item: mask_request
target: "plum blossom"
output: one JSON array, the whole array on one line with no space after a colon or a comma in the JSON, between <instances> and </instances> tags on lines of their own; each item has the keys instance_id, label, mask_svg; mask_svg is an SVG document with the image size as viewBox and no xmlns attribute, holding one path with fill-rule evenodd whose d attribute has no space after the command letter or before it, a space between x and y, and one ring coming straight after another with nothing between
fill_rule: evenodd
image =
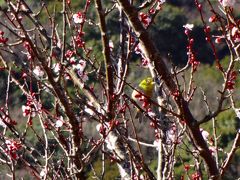
<instances>
[{"instance_id":1,"label":"plum blossom","mask_svg":"<svg viewBox=\"0 0 240 180\"><path fill-rule=\"evenodd\" d=\"M148 111L148 115L152 118L156 118L156 114L150 109Z\"/></svg>"},{"instance_id":2,"label":"plum blossom","mask_svg":"<svg viewBox=\"0 0 240 180\"><path fill-rule=\"evenodd\" d=\"M235 5L236 1L237 0L219 0L223 7L233 7Z\"/></svg>"},{"instance_id":3,"label":"plum blossom","mask_svg":"<svg viewBox=\"0 0 240 180\"><path fill-rule=\"evenodd\" d=\"M240 32L238 28L237 27L233 27L231 30L231 35L235 43L236 41L236 43L240 42Z\"/></svg>"},{"instance_id":4,"label":"plum blossom","mask_svg":"<svg viewBox=\"0 0 240 180\"><path fill-rule=\"evenodd\" d=\"M202 135L205 141L209 140L208 139L209 133L206 131L202 129L200 129Z\"/></svg>"},{"instance_id":5,"label":"plum blossom","mask_svg":"<svg viewBox=\"0 0 240 180\"><path fill-rule=\"evenodd\" d=\"M42 78L44 75L44 71L41 70L40 66L36 66L33 71L34 74L40 78Z\"/></svg>"},{"instance_id":6,"label":"plum blossom","mask_svg":"<svg viewBox=\"0 0 240 180\"><path fill-rule=\"evenodd\" d=\"M30 116L31 117L35 117L36 115L36 113L33 107L32 109L31 107L27 105L28 106L23 105L22 108L24 118L25 117Z\"/></svg>"},{"instance_id":7,"label":"plum blossom","mask_svg":"<svg viewBox=\"0 0 240 180\"><path fill-rule=\"evenodd\" d=\"M214 146L210 146L209 149L212 155L214 156L215 155L217 151L215 147Z\"/></svg>"},{"instance_id":8,"label":"plum blossom","mask_svg":"<svg viewBox=\"0 0 240 180\"><path fill-rule=\"evenodd\" d=\"M83 72L86 66L86 61L84 60L79 60L79 62L75 65L73 65L73 68L81 72Z\"/></svg>"},{"instance_id":9,"label":"plum blossom","mask_svg":"<svg viewBox=\"0 0 240 180\"><path fill-rule=\"evenodd\" d=\"M109 42L109 47L111 51L113 50L114 46L113 41L111 39Z\"/></svg>"},{"instance_id":10,"label":"plum blossom","mask_svg":"<svg viewBox=\"0 0 240 180\"><path fill-rule=\"evenodd\" d=\"M41 172L40 173L41 178L42 177L46 176L46 170L44 169L43 168Z\"/></svg>"},{"instance_id":11,"label":"plum blossom","mask_svg":"<svg viewBox=\"0 0 240 180\"><path fill-rule=\"evenodd\" d=\"M219 37L216 37L215 42L216 44L220 44L223 40L225 38L222 36L217 36Z\"/></svg>"},{"instance_id":12,"label":"plum blossom","mask_svg":"<svg viewBox=\"0 0 240 180\"><path fill-rule=\"evenodd\" d=\"M65 54L65 56L67 59L72 57L74 53L72 50L67 50Z\"/></svg>"},{"instance_id":13,"label":"plum blossom","mask_svg":"<svg viewBox=\"0 0 240 180\"><path fill-rule=\"evenodd\" d=\"M171 143L175 142L177 138L176 127L174 126L172 127L168 130L166 134L167 136L167 143Z\"/></svg>"},{"instance_id":14,"label":"plum blossom","mask_svg":"<svg viewBox=\"0 0 240 180\"><path fill-rule=\"evenodd\" d=\"M8 38L4 38L3 35L4 37L4 32L0 30L0 43L1 43L5 44L8 40Z\"/></svg>"},{"instance_id":15,"label":"plum blossom","mask_svg":"<svg viewBox=\"0 0 240 180\"><path fill-rule=\"evenodd\" d=\"M187 30L192 31L192 30L194 27L194 25L192 24L187 24L182 26Z\"/></svg>"},{"instance_id":16,"label":"plum blossom","mask_svg":"<svg viewBox=\"0 0 240 180\"><path fill-rule=\"evenodd\" d=\"M73 15L73 19L74 23L79 24L79 23L83 23L84 21L84 15L80 12L77 13Z\"/></svg>"},{"instance_id":17,"label":"plum blossom","mask_svg":"<svg viewBox=\"0 0 240 180\"><path fill-rule=\"evenodd\" d=\"M53 65L53 69L54 73L58 74L61 68L59 67L61 66L60 63L57 63Z\"/></svg>"},{"instance_id":18,"label":"plum blossom","mask_svg":"<svg viewBox=\"0 0 240 180\"><path fill-rule=\"evenodd\" d=\"M70 65L71 64L75 64L77 60L76 57L73 57L69 58Z\"/></svg>"},{"instance_id":19,"label":"plum blossom","mask_svg":"<svg viewBox=\"0 0 240 180\"><path fill-rule=\"evenodd\" d=\"M145 28L148 27L151 21L151 19L148 14L146 14L142 12L139 13L139 18L140 20L143 24Z\"/></svg>"},{"instance_id":20,"label":"plum blossom","mask_svg":"<svg viewBox=\"0 0 240 180\"><path fill-rule=\"evenodd\" d=\"M21 143L17 141L9 139L8 138L5 142L6 146L7 146L6 153L12 157L10 158L17 159L17 157L18 157L16 152L22 147Z\"/></svg>"},{"instance_id":21,"label":"plum blossom","mask_svg":"<svg viewBox=\"0 0 240 180\"><path fill-rule=\"evenodd\" d=\"M55 124L55 127L58 128L62 127L64 123L63 118L61 115L60 118L59 117Z\"/></svg>"}]
</instances>

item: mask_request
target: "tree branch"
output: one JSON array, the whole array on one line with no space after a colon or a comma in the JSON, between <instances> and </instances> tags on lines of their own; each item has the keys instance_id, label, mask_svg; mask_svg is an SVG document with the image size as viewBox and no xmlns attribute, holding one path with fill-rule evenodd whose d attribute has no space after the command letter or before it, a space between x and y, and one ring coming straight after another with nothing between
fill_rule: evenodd
<instances>
[{"instance_id":1,"label":"tree branch","mask_svg":"<svg viewBox=\"0 0 240 180\"><path fill-rule=\"evenodd\" d=\"M165 83L172 94L177 90L177 86L172 77L172 75L169 71L166 65L162 59L158 51L150 37L149 31L144 28L141 22L138 17L138 13L137 9L130 4L128 0L118 0L119 4L123 9L130 22L130 23L139 39L141 44L144 49L144 53L146 56L154 65L158 74L162 79ZM215 179L219 179L219 171L217 167L214 159L211 154L207 145L201 134L199 127L196 120L193 116L188 107L188 103L187 103L179 92L179 96L175 98L176 103L180 110L182 117L186 123L191 137L200 154L205 161L208 167L210 178Z\"/></svg>"}]
</instances>

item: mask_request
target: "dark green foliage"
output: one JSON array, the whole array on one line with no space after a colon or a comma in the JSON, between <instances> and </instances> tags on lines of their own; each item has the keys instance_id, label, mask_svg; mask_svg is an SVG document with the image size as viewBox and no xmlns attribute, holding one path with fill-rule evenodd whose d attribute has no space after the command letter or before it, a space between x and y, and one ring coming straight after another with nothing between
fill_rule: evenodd
<instances>
[{"instance_id":1,"label":"dark green foliage","mask_svg":"<svg viewBox=\"0 0 240 180\"><path fill-rule=\"evenodd\" d=\"M183 25L187 23L187 19L184 14L184 12L180 9L176 7L167 4L159 14L155 20L155 24L151 30L152 32L152 39L154 39L157 47L165 56L169 53L170 53L173 58L173 61L177 64L182 64L187 61L186 48L187 43L186 36L184 33L184 30Z\"/></svg>"}]
</instances>

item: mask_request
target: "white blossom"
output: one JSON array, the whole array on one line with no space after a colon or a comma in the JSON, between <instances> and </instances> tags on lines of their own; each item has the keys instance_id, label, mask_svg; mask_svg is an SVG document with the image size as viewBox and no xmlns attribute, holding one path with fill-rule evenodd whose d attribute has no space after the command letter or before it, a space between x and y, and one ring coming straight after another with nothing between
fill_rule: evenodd
<instances>
[{"instance_id":1,"label":"white blossom","mask_svg":"<svg viewBox=\"0 0 240 180\"><path fill-rule=\"evenodd\" d=\"M73 65L73 68L79 70L77 71L83 72L86 67L86 61L84 60L79 60L79 62L75 65Z\"/></svg>"},{"instance_id":2,"label":"white blossom","mask_svg":"<svg viewBox=\"0 0 240 180\"><path fill-rule=\"evenodd\" d=\"M156 116L156 114L152 111L148 111L148 114L151 118L155 118Z\"/></svg>"},{"instance_id":3,"label":"white blossom","mask_svg":"<svg viewBox=\"0 0 240 180\"><path fill-rule=\"evenodd\" d=\"M215 147L214 146L210 146L209 149L211 151L212 155L215 155L216 153L217 152Z\"/></svg>"},{"instance_id":4,"label":"white blossom","mask_svg":"<svg viewBox=\"0 0 240 180\"><path fill-rule=\"evenodd\" d=\"M60 70L60 63L55 63L57 64L53 64L53 69L54 73L58 74Z\"/></svg>"},{"instance_id":5,"label":"white blossom","mask_svg":"<svg viewBox=\"0 0 240 180\"><path fill-rule=\"evenodd\" d=\"M29 106L22 105L23 116L25 117L28 116L35 117L36 116L36 112L35 112L34 108L32 108Z\"/></svg>"},{"instance_id":6,"label":"white blossom","mask_svg":"<svg viewBox=\"0 0 240 180\"><path fill-rule=\"evenodd\" d=\"M202 129L200 129L202 135L205 141L209 140L208 139L209 133L206 131Z\"/></svg>"},{"instance_id":7,"label":"white blossom","mask_svg":"<svg viewBox=\"0 0 240 180\"><path fill-rule=\"evenodd\" d=\"M41 173L40 171L40 176L43 177L46 175L46 170L44 169L42 169Z\"/></svg>"},{"instance_id":8,"label":"white blossom","mask_svg":"<svg viewBox=\"0 0 240 180\"><path fill-rule=\"evenodd\" d=\"M61 115L60 118L56 121L55 126L56 127L58 128L63 126L64 122L63 121L63 117Z\"/></svg>"},{"instance_id":9,"label":"white blossom","mask_svg":"<svg viewBox=\"0 0 240 180\"><path fill-rule=\"evenodd\" d=\"M79 23L83 23L84 21L83 14L80 12L77 13L73 15L73 19L74 23L78 24Z\"/></svg>"},{"instance_id":10,"label":"white blossom","mask_svg":"<svg viewBox=\"0 0 240 180\"><path fill-rule=\"evenodd\" d=\"M111 39L109 42L109 47L111 51L114 47L113 41Z\"/></svg>"},{"instance_id":11,"label":"white blossom","mask_svg":"<svg viewBox=\"0 0 240 180\"><path fill-rule=\"evenodd\" d=\"M193 24L187 24L182 26L184 27L184 28L188 30L193 31L191 30L195 27L194 26Z\"/></svg>"},{"instance_id":12,"label":"white blossom","mask_svg":"<svg viewBox=\"0 0 240 180\"><path fill-rule=\"evenodd\" d=\"M44 76L44 71L41 70L40 66L36 66L33 71L34 74L40 78Z\"/></svg>"}]
</instances>

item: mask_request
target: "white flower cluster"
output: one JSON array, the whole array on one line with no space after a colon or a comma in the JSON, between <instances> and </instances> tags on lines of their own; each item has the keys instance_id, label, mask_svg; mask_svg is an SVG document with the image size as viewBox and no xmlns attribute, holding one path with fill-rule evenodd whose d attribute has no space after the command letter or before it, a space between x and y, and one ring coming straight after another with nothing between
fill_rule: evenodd
<instances>
[{"instance_id":1,"label":"white flower cluster","mask_svg":"<svg viewBox=\"0 0 240 180\"><path fill-rule=\"evenodd\" d=\"M33 71L34 74L40 78L42 78L44 75L44 71L39 67L41 66L36 66Z\"/></svg>"}]
</instances>

